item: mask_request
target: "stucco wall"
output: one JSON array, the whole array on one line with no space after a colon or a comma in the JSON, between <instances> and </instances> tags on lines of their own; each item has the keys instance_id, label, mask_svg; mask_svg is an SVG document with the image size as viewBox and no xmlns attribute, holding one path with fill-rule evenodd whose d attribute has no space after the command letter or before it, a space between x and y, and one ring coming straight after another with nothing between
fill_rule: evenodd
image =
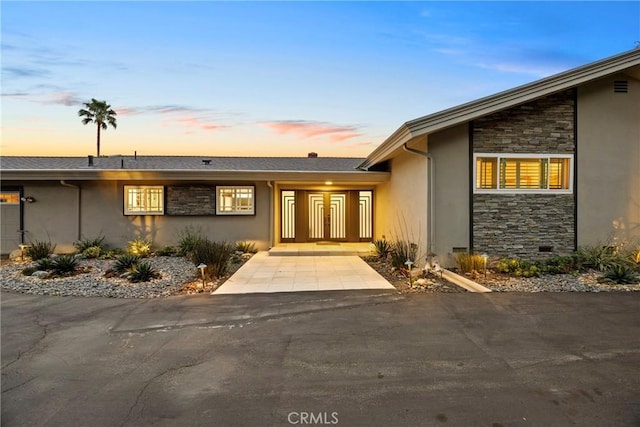
<instances>
[{"instance_id":1,"label":"stucco wall","mask_svg":"<svg viewBox=\"0 0 640 427\"><path fill-rule=\"evenodd\" d=\"M486 252L491 256L518 257L529 259L547 258L550 254L567 254L575 249L575 198L573 194L555 194L550 192L543 194L473 194L473 251ZM473 153L536 153L573 154L575 150L574 114L575 108L574 91L568 90L525 104L501 111L473 121ZM541 251L541 247L552 247L552 252Z\"/></svg>"},{"instance_id":2,"label":"stucco wall","mask_svg":"<svg viewBox=\"0 0 640 427\"><path fill-rule=\"evenodd\" d=\"M180 183L102 181L100 182L73 182L82 186L81 197L81 225L80 234L87 239L102 235L106 236L105 242L116 247L124 247L127 242L137 237L150 238L156 246L172 245L177 243L180 233L187 226L194 227L202 230L204 236L212 240L227 240L232 241L247 240L255 242L258 249L269 249L269 189L264 181L256 183L256 216L174 216L165 215L133 216L123 215L123 185L184 185ZM76 189L61 186L59 182L25 184L25 194L34 196L38 202L25 206L26 241L43 240L50 240L58 245L58 252L72 251L74 242L78 240L77 210L78 194Z\"/></svg>"},{"instance_id":3,"label":"stucco wall","mask_svg":"<svg viewBox=\"0 0 640 427\"><path fill-rule=\"evenodd\" d=\"M578 246L591 245L609 242L613 239L623 240L635 239L640 241L640 82L625 75L617 75L588 84L578 90L578 154L577 158ZM614 93L613 84L615 80L628 81L628 93Z\"/></svg>"},{"instance_id":4,"label":"stucco wall","mask_svg":"<svg viewBox=\"0 0 640 427\"><path fill-rule=\"evenodd\" d=\"M375 239L384 237L389 241L398 240L410 240L419 245L420 256L425 256L427 245L427 158L417 154L402 152L391 160L391 175L389 181L376 187L375 192ZM412 145L412 147L421 150L426 150L426 143Z\"/></svg>"},{"instance_id":5,"label":"stucco wall","mask_svg":"<svg viewBox=\"0 0 640 427\"><path fill-rule=\"evenodd\" d=\"M454 248L469 248L469 152L468 125L464 124L429 136L428 147L433 160L434 176L434 212L432 238L434 245L433 251L437 254L443 265L451 266L455 264L452 254Z\"/></svg>"}]
</instances>

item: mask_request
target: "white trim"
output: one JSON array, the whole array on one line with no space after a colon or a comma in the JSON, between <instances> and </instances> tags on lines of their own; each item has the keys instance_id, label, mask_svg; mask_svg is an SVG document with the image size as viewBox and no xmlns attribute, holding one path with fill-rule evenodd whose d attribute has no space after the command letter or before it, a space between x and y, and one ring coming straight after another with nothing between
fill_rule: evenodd
<instances>
[{"instance_id":1,"label":"white trim","mask_svg":"<svg viewBox=\"0 0 640 427\"><path fill-rule=\"evenodd\" d=\"M574 154L540 153L474 153L472 165L473 189L473 194L544 194L548 195L561 194L573 194L574 168ZM477 158L497 158L497 173L499 174L500 162L500 158L519 158L542 159L560 158L565 159L569 159L569 189L563 189L479 189L476 187L477 183ZM497 176L499 186L499 175L498 177Z\"/></svg>"}]
</instances>

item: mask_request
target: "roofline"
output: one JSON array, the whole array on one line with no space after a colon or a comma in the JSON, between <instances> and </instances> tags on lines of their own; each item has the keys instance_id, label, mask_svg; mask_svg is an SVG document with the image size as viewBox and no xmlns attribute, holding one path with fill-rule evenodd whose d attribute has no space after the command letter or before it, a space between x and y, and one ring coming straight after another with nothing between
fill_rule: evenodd
<instances>
[{"instance_id":1,"label":"roofline","mask_svg":"<svg viewBox=\"0 0 640 427\"><path fill-rule=\"evenodd\" d=\"M635 49L585 65L505 91L409 121L400 126L397 130L371 153L358 168L366 169L389 158L392 153L406 143L416 137L445 129L477 118L498 111L528 102L532 100L574 87L580 84L618 72L640 64L640 47Z\"/></svg>"},{"instance_id":2,"label":"roofline","mask_svg":"<svg viewBox=\"0 0 640 427\"><path fill-rule=\"evenodd\" d=\"M145 169L141 170L99 169L88 170L50 169L6 169L1 171L0 178L4 181L74 180L78 181L85 180L146 180L150 181L163 180L186 181L196 180L203 181L303 181L316 182L330 180L345 182L386 182L389 178L389 172L365 172L361 170L345 171L241 171L173 170L153 170Z\"/></svg>"}]
</instances>

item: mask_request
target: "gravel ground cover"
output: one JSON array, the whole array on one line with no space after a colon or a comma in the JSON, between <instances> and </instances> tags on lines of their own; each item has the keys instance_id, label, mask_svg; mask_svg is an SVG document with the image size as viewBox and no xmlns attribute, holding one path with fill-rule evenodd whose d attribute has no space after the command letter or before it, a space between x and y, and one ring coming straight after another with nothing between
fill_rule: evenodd
<instances>
[{"instance_id":1,"label":"gravel ground cover","mask_svg":"<svg viewBox=\"0 0 640 427\"><path fill-rule=\"evenodd\" d=\"M576 275L568 274L544 274L539 277L534 277L526 278L522 277L518 278L494 272L488 272L486 277L479 275L471 279L495 292L629 292L640 291L640 284L624 285L605 283L601 283L602 274L595 271L590 271Z\"/></svg>"},{"instance_id":2,"label":"gravel ground cover","mask_svg":"<svg viewBox=\"0 0 640 427\"><path fill-rule=\"evenodd\" d=\"M159 256L144 259L160 273L160 277L147 282L132 283L123 278L114 277L108 278L104 277L105 272L112 266L113 260L86 259L80 260L79 267L80 273L72 276L49 278L42 279L31 276L26 276L21 273L24 268L34 266L34 262L3 261L0 271L0 282L2 289L30 294L64 296L72 296L126 298L153 298L213 291L219 286L245 262L248 257L239 257L236 262L231 263L228 274L213 281L206 282L204 287L192 262L183 257Z\"/></svg>"}]
</instances>

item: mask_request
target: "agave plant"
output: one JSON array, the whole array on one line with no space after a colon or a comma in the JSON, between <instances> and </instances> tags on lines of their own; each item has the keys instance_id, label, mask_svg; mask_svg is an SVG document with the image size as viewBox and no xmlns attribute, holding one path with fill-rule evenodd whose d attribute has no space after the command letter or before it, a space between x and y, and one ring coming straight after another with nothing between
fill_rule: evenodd
<instances>
[{"instance_id":1,"label":"agave plant","mask_svg":"<svg viewBox=\"0 0 640 427\"><path fill-rule=\"evenodd\" d=\"M147 262L141 262L131 269L128 279L132 282L146 282L159 277L159 273Z\"/></svg>"}]
</instances>

